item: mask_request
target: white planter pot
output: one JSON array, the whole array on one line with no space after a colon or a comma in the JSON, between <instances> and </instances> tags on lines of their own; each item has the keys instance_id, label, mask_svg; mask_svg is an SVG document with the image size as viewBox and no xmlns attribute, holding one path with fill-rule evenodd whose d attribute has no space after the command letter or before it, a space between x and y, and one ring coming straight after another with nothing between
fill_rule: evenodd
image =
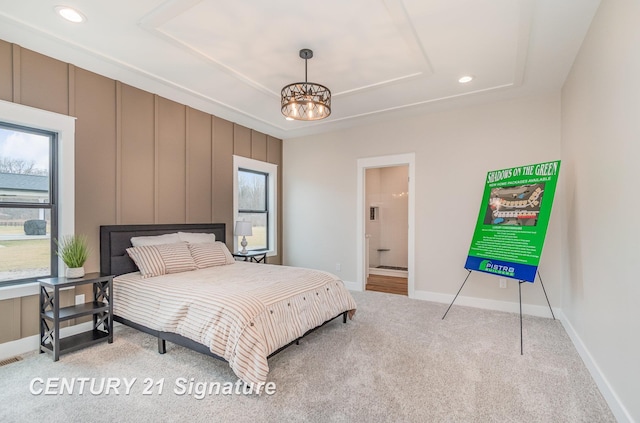
<instances>
[{"instance_id":1,"label":"white planter pot","mask_svg":"<svg viewBox=\"0 0 640 423\"><path fill-rule=\"evenodd\" d=\"M85 272L84 267L80 267L76 268L66 268L65 276L68 278L80 278L84 276Z\"/></svg>"}]
</instances>

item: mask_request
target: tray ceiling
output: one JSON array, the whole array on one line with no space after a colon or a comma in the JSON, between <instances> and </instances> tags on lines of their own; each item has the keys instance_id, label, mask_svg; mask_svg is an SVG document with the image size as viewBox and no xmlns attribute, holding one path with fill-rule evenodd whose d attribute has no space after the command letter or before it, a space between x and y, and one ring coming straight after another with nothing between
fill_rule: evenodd
<instances>
[{"instance_id":1,"label":"tray ceiling","mask_svg":"<svg viewBox=\"0 0 640 423\"><path fill-rule=\"evenodd\" d=\"M66 22L54 13L55 0L0 0L0 38L144 89L283 139L346 127L394 116L560 89L600 0L399 0L326 0L320 3L283 0L233 2L214 0L67 1L88 17L82 25ZM316 123L286 121L280 113L279 98L283 85L304 80L304 61L297 56L300 48L312 48L314 56L308 63L308 80L328 86L333 94L332 116ZM474 80L464 85L457 82L462 75L474 75Z\"/></svg>"}]
</instances>

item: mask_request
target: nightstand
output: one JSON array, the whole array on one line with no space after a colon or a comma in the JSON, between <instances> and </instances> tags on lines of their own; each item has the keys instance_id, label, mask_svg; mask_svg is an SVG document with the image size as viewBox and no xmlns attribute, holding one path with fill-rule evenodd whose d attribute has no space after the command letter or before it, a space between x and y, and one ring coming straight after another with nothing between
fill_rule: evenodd
<instances>
[{"instance_id":1,"label":"nightstand","mask_svg":"<svg viewBox=\"0 0 640 423\"><path fill-rule=\"evenodd\" d=\"M240 252L232 253L233 257L237 259L241 259L241 261L245 261L257 263L266 263L266 259L267 251L249 251L245 254Z\"/></svg>"},{"instance_id":2,"label":"nightstand","mask_svg":"<svg viewBox=\"0 0 640 423\"><path fill-rule=\"evenodd\" d=\"M63 277L38 279L40 286L40 353L52 352L54 361L58 361L60 354L76 350L92 344L106 340L109 344L113 342L112 296L112 284L113 276L96 273L90 273L80 278L69 278ZM93 296L92 301L67 307L60 308L60 289L73 288L91 283L93 287ZM71 336L60 338L60 322L84 316L93 316L93 329Z\"/></svg>"}]
</instances>

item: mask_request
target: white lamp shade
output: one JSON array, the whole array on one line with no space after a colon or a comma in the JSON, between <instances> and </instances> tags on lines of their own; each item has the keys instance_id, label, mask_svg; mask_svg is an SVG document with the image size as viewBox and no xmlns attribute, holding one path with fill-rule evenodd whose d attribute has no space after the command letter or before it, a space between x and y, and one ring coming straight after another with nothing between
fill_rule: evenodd
<instances>
[{"instance_id":1,"label":"white lamp shade","mask_svg":"<svg viewBox=\"0 0 640 423\"><path fill-rule=\"evenodd\" d=\"M252 236L252 223L248 221L236 221L235 230L235 235L238 236Z\"/></svg>"}]
</instances>

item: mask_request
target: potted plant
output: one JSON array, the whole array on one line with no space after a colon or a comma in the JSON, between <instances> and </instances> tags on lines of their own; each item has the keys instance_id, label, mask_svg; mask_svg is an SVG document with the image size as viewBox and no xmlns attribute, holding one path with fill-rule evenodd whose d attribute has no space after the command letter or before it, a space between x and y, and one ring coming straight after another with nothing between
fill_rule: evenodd
<instances>
[{"instance_id":1,"label":"potted plant","mask_svg":"<svg viewBox=\"0 0 640 423\"><path fill-rule=\"evenodd\" d=\"M84 264L88 258L89 249L86 237L82 235L69 235L55 241L57 248L57 255L60 257L67 267L65 274L66 277L71 278L79 278L85 275Z\"/></svg>"}]
</instances>

